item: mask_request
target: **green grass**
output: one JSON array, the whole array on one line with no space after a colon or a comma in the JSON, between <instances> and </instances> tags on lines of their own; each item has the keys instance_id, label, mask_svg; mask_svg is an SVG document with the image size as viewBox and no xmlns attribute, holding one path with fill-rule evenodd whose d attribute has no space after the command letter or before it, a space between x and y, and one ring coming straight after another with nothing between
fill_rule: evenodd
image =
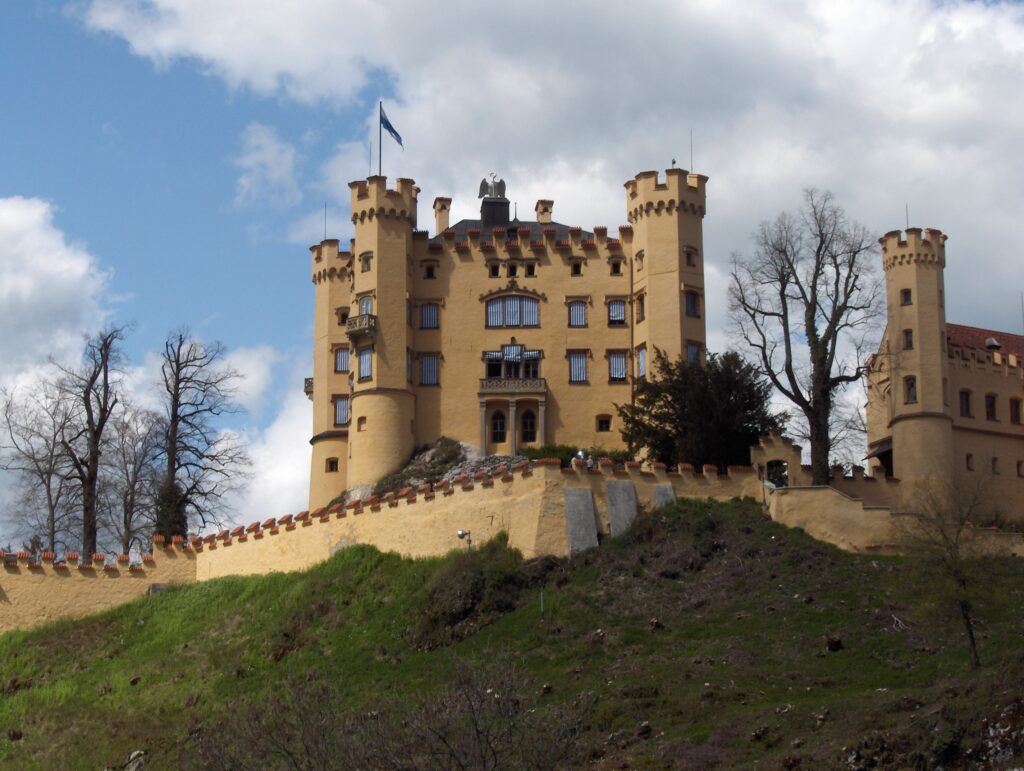
<instances>
[{"instance_id":1,"label":"green grass","mask_svg":"<svg viewBox=\"0 0 1024 771\"><path fill-rule=\"evenodd\" d=\"M426 698L451 682L454 660L480 666L510 651L529 684L552 686L544 711L584 695L590 697L576 754L580 765L663 767L843 767L852 751L878 758L879 766L962 766L985 750L983 719L994 720L1016 699L1022 673L1024 566L1019 560L986 559L977 604L983 669L970 673L960 628L948 609L941 580L903 558L850 555L769 522L752 503L721 504L688 502L641 520L629 535L571 560L522 560L501 541L439 559L409 560L357 546L304 573L223 579L165 592L86 619L0 636L0 763L11 768L98 768L124 761L133 749L151 753L150 767L175 767L190 756L196 739L217 734L247 703L276 710L282 682L328 681L340 703L353 713ZM826 653L825 636L842 638L842 651ZM1021 748L1013 744L1009 758L1021 759ZM544 584L544 618L540 614L540 584ZM650 736L637 729L648 720Z\"/></svg>"}]
</instances>

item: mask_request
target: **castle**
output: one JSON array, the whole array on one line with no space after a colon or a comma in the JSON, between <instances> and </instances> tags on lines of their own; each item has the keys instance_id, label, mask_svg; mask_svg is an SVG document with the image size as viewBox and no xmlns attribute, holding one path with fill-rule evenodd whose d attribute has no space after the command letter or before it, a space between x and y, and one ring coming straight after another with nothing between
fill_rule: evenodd
<instances>
[{"instance_id":1,"label":"castle","mask_svg":"<svg viewBox=\"0 0 1024 771\"><path fill-rule=\"evenodd\" d=\"M879 349L869 362L867 415L869 457L875 458L887 474L905 481L986 477L985 482L1001 513L1019 519L1024 518L1024 426L1021 419L1024 394L1024 336L960 325L946 322L944 276L946 235L935 229L908 228L905 236L896 230L880 239L886 288L887 324Z\"/></svg>"},{"instance_id":2,"label":"castle","mask_svg":"<svg viewBox=\"0 0 1024 771\"><path fill-rule=\"evenodd\" d=\"M491 453L514 455L519 448L561 443L581 447L622 448L615 405L631 402L633 379L644 376L654 348L702 362L705 350L703 220L706 176L672 167L662 177L650 170L625 183L627 223L613 237L604 226L588 231L553 221L553 200L538 200L533 221L511 218L503 181L482 182L480 218L449 224L451 198L434 199L434 235L417 228L418 189L412 180L399 178L393 190L382 175L350 183L354 236L347 251L329 239L311 247L315 291L313 375L304 386L314 405L309 509L325 506L343 490L362 489L406 464L414 449L446 435Z\"/></svg>"}]
</instances>

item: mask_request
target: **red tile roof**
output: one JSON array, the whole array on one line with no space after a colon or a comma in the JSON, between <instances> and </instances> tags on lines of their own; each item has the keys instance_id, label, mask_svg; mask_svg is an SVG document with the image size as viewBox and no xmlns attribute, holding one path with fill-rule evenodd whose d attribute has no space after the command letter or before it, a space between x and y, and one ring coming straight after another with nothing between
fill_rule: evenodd
<instances>
[{"instance_id":1,"label":"red tile roof","mask_svg":"<svg viewBox=\"0 0 1024 771\"><path fill-rule=\"evenodd\" d=\"M1001 345L1000 352L1006 354L1013 354L1020 357L1024 357L1024 336L1003 332L978 328L969 326L946 323L947 338L950 344L956 346L986 350L985 342L987 338L995 338Z\"/></svg>"}]
</instances>

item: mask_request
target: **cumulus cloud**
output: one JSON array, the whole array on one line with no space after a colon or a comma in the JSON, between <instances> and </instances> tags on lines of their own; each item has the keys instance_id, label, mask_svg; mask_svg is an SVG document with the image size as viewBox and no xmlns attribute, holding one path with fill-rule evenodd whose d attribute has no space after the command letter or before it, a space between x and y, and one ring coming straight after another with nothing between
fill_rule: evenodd
<instances>
[{"instance_id":1,"label":"cumulus cloud","mask_svg":"<svg viewBox=\"0 0 1024 771\"><path fill-rule=\"evenodd\" d=\"M54 223L55 210L52 203L35 198L10 197L0 199L0 327L3 331L0 361L0 385L20 374L24 377L31 376L28 372L46 361L49 356L63 361L80 351L84 336L102 325L106 315L102 303L109 276L84 246L70 243Z\"/></svg>"},{"instance_id":2,"label":"cumulus cloud","mask_svg":"<svg viewBox=\"0 0 1024 771\"><path fill-rule=\"evenodd\" d=\"M284 208L298 203L302 197L296 178L297 153L292 145L278 138L276 131L273 127L254 122L248 125L243 133L242 141L243 147L241 155L233 161L241 171L236 183L235 203L239 205L269 205Z\"/></svg>"},{"instance_id":3,"label":"cumulus cloud","mask_svg":"<svg viewBox=\"0 0 1024 771\"><path fill-rule=\"evenodd\" d=\"M475 183L492 169L508 180L510 197L528 214L539 196L556 198L556 219L584 226L621 223L625 218L621 182L643 168L666 168L672 157L689 166L689 131L694 130L694 166L711 177L705 242L709 264L709 326L713 340L725 338L725 269L731 252L746 250L757 222L798 206L805 185L831 189L853 215L880 232L901 226L906 203L913 222L949 232L950 319L1010 329L1019 327L1016 214L1024 201L1024 162L1018 148L1024 105L1017 92L1024 73L1024 9L1013 3L848 0L824 4L806 0L783 4L646 2L642 7L608 6L589 14L573 3L546 4L533 0L502 6L465 2L430 7L408 1L370 6L355 0L308 0L296 5L283 25L276 3L237 4L231 0L91 0L84 17L89 27L123 37L135 53L165 67L179 58L197 63L232 86L270 96L352 109L384 75L389 85L388 115L406 140L406 151L386 153L384 173L416 178L428 205L433 195L453 196L453 218L475 215ZM346 181L365 172L365 149L357 142L324 161L323 173L345 206ZM366 112L366 137L376 139L376 110Z\"/></svg>"},{"instance_id":4,"label":"cumulus cloud","mask_svg":"<svg viewBox=\"0 0 1024 771\"><path fill-rule=\"evenodd\" d=\"M261 413L265 403L267 389L271 384L275 364L280 360L280 354L270 346L265 345L253 347L232 349L225 358L225 365L239 373L241 377L235 386L235 401L252 415L257 416Z\"/></svg>"}]
</instances>

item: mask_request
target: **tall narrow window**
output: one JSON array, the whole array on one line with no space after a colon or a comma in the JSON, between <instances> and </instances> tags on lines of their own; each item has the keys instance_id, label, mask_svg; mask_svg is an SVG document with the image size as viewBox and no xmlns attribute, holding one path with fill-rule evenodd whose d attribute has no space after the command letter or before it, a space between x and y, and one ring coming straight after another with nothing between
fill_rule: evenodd
<instances>
[{"instance_id":1,"label":"tall narrow window","mask_svg":"<svg viewBox=\"0 0 1024 771\"><path fill-rule=\"evenodd\" d=\"M1021 399L1010 399L1010 421L1012 424L1019 425L1021 424L1021 406L1022 404Z\"/></svg>"},{"instance_id":2,"label":"tall narrow window","mask_svg":"<svg viewBox=\"0 0 1024 771\"><path fill-rule=\"evenodd\" d=\"M411 350L407 349L406 356L407 382L412 383L413 381L413 362L414 358Z\"/></svg>"},{"instance_id":3,"label":"tall narrow window","mask_svg":"<svg viewBox=\"0 0 1024 771\"><path fill-rule=\"evenodd\" d=\"M501 411L497 411L492 415L491 422L491 441L496 444L504 443L506 440L506 429L505 414Z\"/></svg>"},{"instance_id":4,"label":"tall narrow window","mask_svg":"<svg viewBox=\"0 0 1024 771\"><path fill-rule=\"evenodd\" d=\"M573 261L571 264L571 276L578 277L582 275L582 262L578 261Z\"/></svg>"},{"instance_id":5,"label":"tall narrow window","mask_svg":"<svg viewBox=\"0 0 1024 771\"><path fill-rule=\"evenodd\" d=\"M698 292L688 291L685 294L685 311L687 316L700 318L700 298Z\"/></svg>"},{"instance_id":6,"label":"tall narrow window","mask_svg":"<svg viewBox=\"0 0 1024 771\"><path fill-rule=\"evenodd\" d=\"M701 351L702 347L700 343L688 341L686 346L687 360L689 364L700 364Z\"/></svg>"},{"instance_id":7,"label":"tall narrow window","mask_svg":"<svg viewBox=\"0 0 1024 771\"><path fill-rule=\"evenodd\" d=\"M373 313L373 301L371 296L367 295L359 299L359 311L360 315L368 315Z\"/></svg>"},{"instance_id":8,"label":"tall narrow window","mask_svg":"<svg viewBox=\"0 0 1024 771\"><path fill-rule=\"evenodd\" d=\"M914 348L913 339L913 330L907 329L903 331L903 350L911 350Z\"/></svg>"},{"instance_id":9,"label":"tall narrow window","mask_svg":"<svg viewBox=\"0 0 1024 771\"><path fill-rule=\"evenodd\" d=\"M422 354L420 358L420 385L439 385L439 354Z\"/></svg>"},{"instance_id":10,"label":"tall narrow window","mask_svg":"<svg viewBox=\"0 0 1024 771\"><path fill-rule=\"evenodd\" d=\"M510 278L515 278L517 275L517 265L514 263L509 263L507 266L507 276Z\"/></svg>"},{"instance_id":11,"label":"tall narrow window","mask_svg":"<svg viewBox=\"0 0 1024 771\"><path fill-rule=\"evenodd\" d=\"M345 373L349 371L350 352L348 348L337 348L335 351L335 372L340 373Z\"/></svg>"},{"instance_id":12,"label":"tall narrow window","mask_svg":"<svg viewBox=\"0 0 1024 771\"><path fill-rule=\"evenodd\" d=\"M985 394L985 415L987 420L993 421L997 420L997 398L995 394Z\"/></svg>"},{"instance_id":13,"label":"tall narrow window","mask_svg":"<svg viewBox=\"0 0 1024 771\"><path fill-rule=\"evenodd\" d=\"M637 349L637 377L646 377L646 368L647 362L646 351L646 347L642 346Z\"/></svg>"},{"instance_id":14,"label":"tall narrow window","mask_svg":"<svg viewBox=\"0 0 1024 771\"><path fill-rule=\"evenodd\" d=\"M609 371L609 378L610 382L626 382L627 378L626 359L626 351L612 351L608 353Z\"/></svg>"},{"instance_id":15,"label":"tall narrow window","mask_svg":"<svg viewBox=\"0 0 1024 771\"><path fill-rule=\"evenodd\" d=\"M608 322L609 326L625 326L626 322L626 318L625 314L626 304L624 300L613 300L608 303Z\"/></svg>"},{"instance_id":16,"label":"tall narrow window","mask_svg":"<svg viewBox=\"0 0 1024 771\"><path fill-rule=\"evenodd\" d=\"M439 305L435 303L426 303L420 306L420 329L437 329L439 326Z\"/></svg>"},{"instance_id":17,"label":"tall narrow window","mask_svg":"<svg viewBox=\"0 0 1024 771\"><path fill-rule=\"evenodd\" d=\"M961 390L959 393L959 409L961 417L972 417L971 410L971 392L967 390Z\"/></svg>"},{"instance_id":18,"label":"tall narrow window","mask_svg":"<svg viewBox=\"0 0 1024 771\"><path fill-rule=\"evenodd\" d=\"M522 414L521 423L521 438L523 442L535 442L537 438L536 417L532 410L527 410Z\"/></svg>"},{"instance_id":19,"label":"tall narrow window","mask_svg":"<svg viewBox=\"0 0 1024 771\"><path fill-rule=\"evenodd\" d=\"M586 383L588 379L587 374L587 351L570 351L568 355L570 374L569 383Z\"/></svg>"},{"instance_id":20,"label":"tall narrow window","mask_svg":"<svg viewBox=\"0 0 1024 771\"><path fill-rule=\"evenodd\" d=\"M908 306L912 304L912 289L902 289L900 292L900 304L904 306Z\"/></svg>"},{"instance_id":21,"label":"tall narrow window","mask_svg":"<svg viewBox=\"0 0 1024 771\"><path fill-rule=\"evenodd\" d=\"M912 376L904 378L904 399L905 403L910 404L917 402L916 377Z\"/></svg>"},{"instance_id":22,"label":"tall narrow window","mask_svg":"<svg viewBox=\"0 0 1024 771\"><path fill-rule=\"evenodd\" d=\"M635 305L635 309L634 313L636 322L642 322L645 318L645 294L639 294L636 298Z\"/></svg>"},{"instance_id":23,"label":"tall narrow window","mask_svg":"<svg viewBox=\"0 0 1024 771\"><path fill-rule=\"evenodd\" d=\"M965 457L965 464L966 470L970 471L974 471L974 463L973 454L967 453Z\"/></svg>"},{"instance_id":24,"label":"tall narrow window","mask_svg":"<svg viewBox=\"0 0 1024 771\"><path fill-rule=\"evenodd\" d=\"M369 380L372 376L372 348L363 348L358 350L359 366L359 380Z\"/></svg>"},{"instance_id":25,"label":"tall narrow window","mask_svg":"<svg viewBox=\"0 0 1024 771\"><path fill-rule=\"evenodd\" d=\"M334 405L335 425L340 426L349 424L349 398L345 396L334 397Z\"/></svg>"},{"instance_id":26,"label":"tall narrow window","mask_svg":"<svg viewBox=\"0 0 1024 771\"><path fill-rule=\"evenodd\" d=\"M533 263L529 263L525 265L525 275L528 277L535 277L536 273L536 265Z\"/></svg>"},{"instance_id":27,"label":"tall narrow window","mask_svg":"<svg viewBox=\"0 0 1024 771\"><path fill-rule=\"evenodd\" d=\"M584 301L572 301L568 304L569 322L569 327L587 327L586 304Z\"/></svg>"},{"instance_id":28,"label":"tall narrow window","mask_svg":"<svg viewBox=\"0 0 1024 771\"><path fill-rule=\"evenodd\" d=\"M432 280L436 278L436 266L429 264L424 266L424 279Z\"/></svg>"},{"instance_id":29,"label":"tall narrow window","mask_svg":"<svg viewBox=\"0 0 1024 771\"><path fill-rule=\"evenodd\" d=\"M492 278L498 278L500 275L500 267L498 263L493 263L489 265L489 276Z\"/></svg>"}]
</instances>

